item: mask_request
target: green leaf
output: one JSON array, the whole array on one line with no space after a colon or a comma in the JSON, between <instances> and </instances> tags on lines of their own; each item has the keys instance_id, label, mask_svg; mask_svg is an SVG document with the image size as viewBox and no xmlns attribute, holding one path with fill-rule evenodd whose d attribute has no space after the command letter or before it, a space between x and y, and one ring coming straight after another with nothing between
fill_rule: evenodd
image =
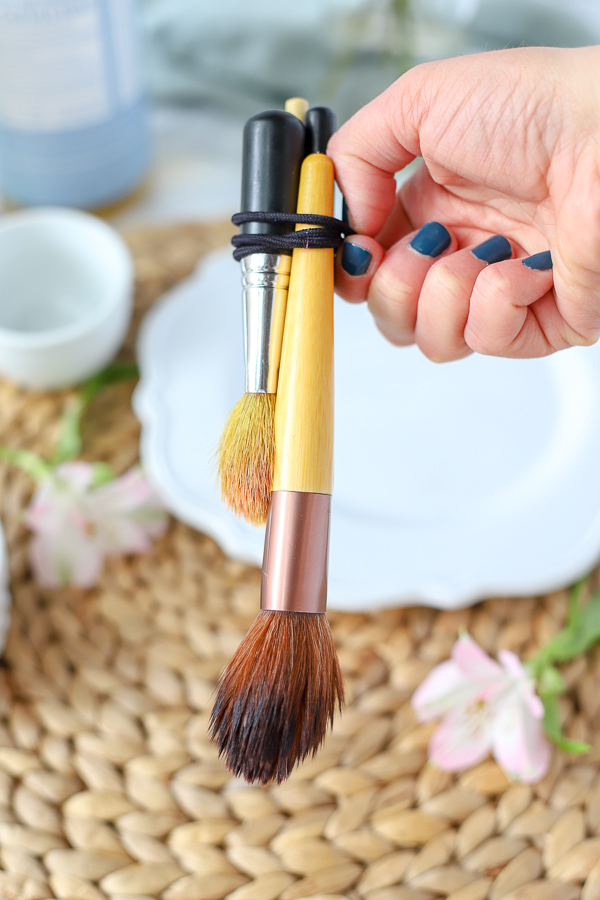
<instances>
[{"instance_id":1,"label":"green leaf","mask_svg":"<svg viewBox=\"0 0 600 900\"><path fill-rule=\"evenodd\" d=\"M583 654L600 639L600 591L595 591L585 603L582 596L588 579L583 579L574 585L570 596L567 623L564 628L546 644L530 662L530 668L536 680L540 679L547 666L553 663L565 662Z\"/></svg>"},{"instance_id":2,"label":"green leaf","mask_svg":"<svg viewBox=\"0 0 600 900\"><path fill-rule=\"evenodd\" d=\"M53 459L55 465L77 457L81 451L82 444L80 432L80 421L85 405L82 401L80 396L76 395L69 400L63 415L61 426Z\"/></svg>"},{"instance_id":3,"label":"green leaf","mask_svg":"<svg viewBox=\"0 0 600 900\"><path fill-rule=\"evenodd\" d=\"M559 695L565 692L566 686L562 675L558 669L551 665L546 665L539 678L537 689L539 694Z\"/></svg>"},{"instance_id":4,"label":"green leaf","mask_svg":"<svg viewBox=\"0 0 600 900\"><path fill-rule=\"evenodd\" d=\"M95 463L93 466L93 476L91 484L91 488L97 488L115 479L115 471L109 464L103 463Z\"/></svg>"},{"instance_id":5,"label":"green leaf","mask_svg":"<svg viewBox=\"0 0 600 900\"><path fill-rule=\"evenodd\" d=\"M53 471L51 466L40 457L32 452L23 449L13 448L0 444L0 458L16 466L28 474L37 482L41 481L52 476Z\"/></svg>"},{"instance_id":6,"label":"green leaf","mask_svg":"<svg viewBox=\"0 0 600 900\"><path fill-rule=\"evenodd\" d=\"M584 742L568 739L563 733L559 715L559 705L556 693L542 693L540 690L540 694L544 707L544 715L543 724L546 734L555 745L565 752L575 754L584 754L590 751L590 745Z\"/></svg>"},{"instance_id":7,"label":"green leaf","mask_svg":"<svg viewBox=\"0 0 600 900\"><path fill-rule=\"evenodd\" d=\"M545 660L555 662L562 662L570 660L584 653L600 639L600 591L595 591L585 604L572 609L568 624L542 649Z\"/></svg>"},{"instance_id":8,"label":"green leaf","mask_svg":"<svg viewBox=\"0 0 600 900\"><path fill-rule=\"evenodd\" d=\"M136 363L119 361L111 364L83 384L68 404L63 416L59 435L52 463L56 465L76 457L81 453L82 444L81 433L81 418L86 408L103 388L114 383L139 377L139 369Z\"/></svg>"},{"instance_id":9,"label":"green leaf","mask_svg":"<svg viewBox=\"0 0 600 900\"><path fill-rule=\"evenodd\" d=\"M591 745L585 742L570 739L563 736L561 736L553 740L553 741L558 748L567 753L577 755L583 755L588 753L592 750Z\"/></svg>"}]
</instances>

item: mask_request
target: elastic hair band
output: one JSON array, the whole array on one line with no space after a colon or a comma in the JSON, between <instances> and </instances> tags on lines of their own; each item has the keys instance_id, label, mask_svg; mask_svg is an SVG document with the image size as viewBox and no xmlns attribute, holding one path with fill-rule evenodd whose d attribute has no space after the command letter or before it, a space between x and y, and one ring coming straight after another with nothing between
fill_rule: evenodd
<instances>
[{"instance_id":1,"label":"elastic hair band","mask_svg":"<svg viewBox=\"0 0 600 900\"><path fill-rule=\"evenodd\" d=\"M279 212L240 212L232 216L232 223L237 226L252 222L271 224L279 224L283 223L312 225L316 227L279 235L267 234L237 234L230 240L235 248L233 254L235 260L239 261L246 256L255 253L275 253L292 250L296 248L331 248L336 249L341 246L345 237L357 233L347 223L337 218L314 214L302 214Z\"/></svg>"}]
</instances>

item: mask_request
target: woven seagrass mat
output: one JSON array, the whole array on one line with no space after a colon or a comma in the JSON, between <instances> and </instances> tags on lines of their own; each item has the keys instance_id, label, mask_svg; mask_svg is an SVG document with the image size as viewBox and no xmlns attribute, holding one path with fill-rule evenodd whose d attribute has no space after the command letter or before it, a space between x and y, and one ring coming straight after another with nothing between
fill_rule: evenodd
<instances>
[{"instance_id":1,"label":"woven seagrass mat","mask_svg":"<svg viewBox=\"0 0 600 900\"><path fill-rule=\"evenodd\" d=\"M570 690L561 702L568 735L589 741L595 749L587 758L567 758L556 752L550 773L537 786L511 785L489 759L457 778L437 771L425 762L430 727L417 726L408 700L431 666L446 658L460 628L467 628L489 653L507 647L526 657L561 626L566 613L566 593L534 598L488 600L469 610L448 613L417 609L330 616L350 701L321 752L282 786L263 789L232 782L207 738L207 722L216 678L256 614L259 594L258 571L227 559L211 540L175 522L150 556L109 561L97 589L47 591L32 581L27 564L27 535L19 519L32 487L24 476L2 469L0 504L10 551L14 613L0 680L0 898L31 900L147 900L268 900L310 897L356 900L485 900L563 900L600 898L600 653L576 661L563 671ZM138 276L136 320L165 289L189 273L200 255L227 240L231 229L224 223L149 230L130 235ZM120 472L137 460L138 427L130 408L131 386L118 384L97 398L84 421L85 457L110 461ZM68 393L32 394L0 382L0 440L48 452Z\"/></svg>"}]
</instances>

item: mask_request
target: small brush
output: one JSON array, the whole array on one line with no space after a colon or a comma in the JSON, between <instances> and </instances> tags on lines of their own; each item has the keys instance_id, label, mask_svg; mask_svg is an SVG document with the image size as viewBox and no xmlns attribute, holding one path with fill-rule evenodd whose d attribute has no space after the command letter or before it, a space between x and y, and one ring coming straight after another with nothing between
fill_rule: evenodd
<instances>
[{"instance_id":1,"label":"small brush","mask_svg":"<svg viewBox=\"0 0 600 900\"><path fill-rule=\"evenodd\" d=\"M232 511L255 525L263 525L266 521L272 484L274 457L274 419L275 397L292 251L251 253L242 259L246 374L246 392L233 410L223 431L218 451L218 469L223 499ZM299 175L305 137L302 119L304 110L302 98L294 98L286 103L290 111L270 110L259 114L245 123L244 136L241 210L251 212L294 212L296 208ZM284 234L293 229L291 224L250 223L241 226L241 232L251 234Z\"/></svg>"},{"instance_id":2,"label":"small brush","mask_svg":"<svg viewBox=\"0 0 600 900\"><path fill-rule=\"evenodd\" d=\"M212 736L231 771L251 782L267 783L287 779L294 765L317 751L344 697L342 677L329 625L325 615L333 451L333 249L294 249L275 413L276 460L271 503L265 541L261 593L261 611L222 676L211 718ZM333 163L321 151L306 157L301 172L298 213L333 215ZM326 144L323 128L318 149L324 151Z\"/></svg>"}]
</instances>

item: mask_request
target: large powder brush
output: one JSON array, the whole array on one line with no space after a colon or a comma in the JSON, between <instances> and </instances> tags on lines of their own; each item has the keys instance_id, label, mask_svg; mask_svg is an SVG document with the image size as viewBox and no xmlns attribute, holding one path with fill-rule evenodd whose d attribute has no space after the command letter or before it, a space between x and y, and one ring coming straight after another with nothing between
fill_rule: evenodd
<instances>
[{"instance_id":1,"label":"large powder brush","mask_svg":"<svg viewBox=\"0 0 600 900\"><path fill-rule=\"evenodd\" d=\"M266 533L261 592L261 611L223 674L211 718L212 735L230 770L251 782L267 783L287 779L293 767L319 748L338 708L343 704L343 681L329 625L325 616L333 451L333 249L294 249L275 411L275 466L272 497ZM297 212L332 216L333 209L334 164L322 153L310 153L302 165ZM320 149L325 149L328 134L323 126L318 129ZM328 110L314 112L320 125Z\"/></svg>"}]
</instances>

